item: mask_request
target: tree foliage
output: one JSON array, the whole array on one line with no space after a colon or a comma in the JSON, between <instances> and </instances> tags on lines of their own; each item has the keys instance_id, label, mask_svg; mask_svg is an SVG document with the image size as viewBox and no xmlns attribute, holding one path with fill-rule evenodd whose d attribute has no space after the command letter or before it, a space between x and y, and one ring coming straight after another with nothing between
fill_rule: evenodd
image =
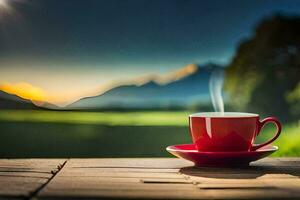
<instances>
[{"instance_id":1,"label":"tree foliage","mask_svg":"<svg viewBox=\"0 0 300 200\"><path fill-rule=\"evenodd\" d=\"M295 112L295 105L299 104L300 97L294 94L299 90L300 78L300 17L289 17L278 15L263 20L257 27L253 36L240 44L236 54L226 71L226 88L229 92L232 104L236 110L256 112L266 115L274 115L279 117L283 120L287 120L291 117L300 117L300 110Z\"/></svg>"}]
</instances>

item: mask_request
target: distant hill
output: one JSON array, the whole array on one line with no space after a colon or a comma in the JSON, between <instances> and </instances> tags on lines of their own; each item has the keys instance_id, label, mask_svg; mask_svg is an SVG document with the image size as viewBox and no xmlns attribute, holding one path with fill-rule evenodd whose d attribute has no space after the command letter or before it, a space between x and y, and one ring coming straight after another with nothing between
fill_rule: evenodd
<instances>
[{"instance_id":1,"label":"distant hill","mask_svg":"<svg viewBox=\"0 0 300 200\"><path fill-rule=\"evenodd\" d=\"M159 108L177 106L183 107L197 103L206 103L210 102L209 86L208 86L211 73L216 69L221 67L213 64L209 64L202 66L191 64L182 69L163 77L157 77L152 79L141 85L127 84L129 85L122 85L111 89L103 94L96 96L84 98L66 107L70 109L98 109L111 107L112 108L126 108L130 109L139 108Z\"/></svg>"},{"instance_id":2,"label":"distant hill","mask_svg":"<svg viewBox=\"0 0 300 200\"><path fill-rule=\"evenodd\" d=\"M13 94L10 94L0 90L0 109L47 109L60 110L61 108L53 104L46 102L33 102L30 100L28 100Z\"/></svg>"},{"instance_id":3,"label":"distant hill","mask_svg":"<svg viewBox=\"0 0 300 200\"><path fill-rule=\"evenodd\" d=\"M31 102L32 101L27 100L15 95L6 93L7 92L0 91L0 109L37 109L38 107Z\"/></svg>"}]
</instances>

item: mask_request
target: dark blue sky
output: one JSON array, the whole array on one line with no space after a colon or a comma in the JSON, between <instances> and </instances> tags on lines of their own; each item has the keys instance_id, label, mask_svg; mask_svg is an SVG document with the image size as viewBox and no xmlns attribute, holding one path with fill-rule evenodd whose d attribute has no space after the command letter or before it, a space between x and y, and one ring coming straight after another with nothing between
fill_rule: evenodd
<instances>
[{"instance_id":1,"label":"dark blue sky","mask_svg":"<svg viewBox=\"0 0 300 200\"><path fill-rule=\"evenodd\" d=\"M255 26L263 17L268 16L275 12L290 14L300 14L300 1L284 0L211 0L207 1L203 0L7 0L10 7L10 13L6 10L0 8L0 68L3 72L0 81L13 83L24 81L50 91L62 91L73 85L76 80L81 80L80 85L90 88L111 80L125 79L140 75L156 73L164 73L181 67L189 63L205 63L210 61L220 63L227 63L232 57L238 44L242 39L251 35ZM53 86L53 80L60 84L59 88ZM62 87L62 83L67 86Z\"/></svg>"}]
</instances>

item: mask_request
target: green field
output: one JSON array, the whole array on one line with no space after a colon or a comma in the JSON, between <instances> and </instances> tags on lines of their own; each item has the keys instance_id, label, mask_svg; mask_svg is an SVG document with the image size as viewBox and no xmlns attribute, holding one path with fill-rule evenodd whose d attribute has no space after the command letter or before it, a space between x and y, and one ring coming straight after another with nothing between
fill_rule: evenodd
<instances>
[{"instance_id":1,"label":"green field","mask_svg":"<svg viewBox=\"0 0 300 200\"><path fill-rule=\"evenodd\" d=\"M114 126L187 126L188 122L187 117L190 114L187 112L146 112L83 112L61 111L24 111L20 110L14 111L10 111L0 111L0 121L28 122L60 123L71 124L105 125Z\"/></svg>"},{"instance_id":2,"label":"green field","mask_svg":"<svg viewBox=\"0 0 300 200\"><path fill-rule=\"evenodd\" d=\"M0 111L0 130L1 134L0 147L0 157L12 158L19 157L137 157L160 156L171 156L164 150L167 145L191 142L188 129L188 112L87 112L43 111L5 111ZM283 124L282 136L274 143L281 148L274 156L300 156L300 126L296 123ZM262 141L266 138L271 137L275 127L268 125L259 137L258 142Z\"/></svg>"}]
</instances>

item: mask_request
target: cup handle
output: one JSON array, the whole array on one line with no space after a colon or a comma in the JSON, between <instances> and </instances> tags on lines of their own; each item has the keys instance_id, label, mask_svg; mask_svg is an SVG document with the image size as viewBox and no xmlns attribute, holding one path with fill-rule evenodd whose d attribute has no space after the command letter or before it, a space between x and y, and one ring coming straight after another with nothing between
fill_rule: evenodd
<instances>
[{"instance_id":1,"label":"cup handle","mask_svg":"<svg viewBox=\"0 0 300 200\"><path fill-rule=\"evenodd\" d=\"M258 129L257 134L258 135L263 127L264 127L265 124L270 123L274 123L276 125L277 131L274 137L268 141L264 143L260 144L254 144L251 149L253 151L254 151L260 148L269 144L275 140L277 139L281 132L281 124L277 118L273 117L270 117L266 118L261 121L259 121Z\"/></svg>"}]
</instances>

